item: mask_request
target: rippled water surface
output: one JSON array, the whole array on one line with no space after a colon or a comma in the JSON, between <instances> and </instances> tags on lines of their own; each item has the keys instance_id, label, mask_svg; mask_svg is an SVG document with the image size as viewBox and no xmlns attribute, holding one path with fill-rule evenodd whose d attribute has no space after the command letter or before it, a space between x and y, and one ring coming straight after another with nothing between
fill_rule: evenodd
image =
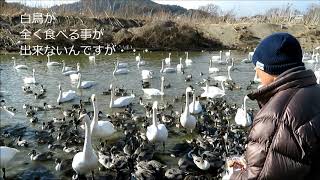
<instances>
[{"instance_id":1,"label":"rippled water surface","mask_svg":"<svg viewBox=\"0 0 320 180\"><path fill-rule=\"evenodd\" d=\"M111 56L97 56L95 63L90 63L87 56L59 56L51 57L52 61L60 61L65 60L67 66L75 67L77 62L80 62L82 77L83 80L95 80L98 84L91 89L77 90L76 85L72 85L68 76L61 75L61 67L56 67L48 68L46 65L46 57L28 57L24 58L13 54L0 56L1 80L1 89L3 97L0 99L5 99L8 105L17 108L16 116L12 117L1 111L1 128L9 125L13 126L17 125L23 127L27 127L23 132L23 138L31 142L31 148L20 148L21 152L16 156L14 165L7 169L7 176L13 176L19 174L19 177L31 177L33 170L46 177L56 177L57 175L54 169L54 162L40 163L31 162L28 154L32 148L42 151L47 151L47 145L39 147L34 140L34 130L41 130L41 122L51 121L53 117L62 117L62 111L58 110L56 111L40 112L38 115L40 123L32 125L27 118L22 107L25 103L42 106L44 102L55 105L58 94L58 84L61 83L64 92L70 89L77 91L78 97L74 101L62 104L63 109L71 108L71 104L78 103L80 99L88 99L94 92L97 96L97 100L99 108L103 113L111 113L120 109L109 109L110 96L102 95L102 92L108 88L111 83L115 86L124 88L129 90L133 90L136 96L133 108L139 113L143 113L142 109L138 102L140 96L144 97L141 84L141 69L154 70L154 77L151 81L151 87L160 89L160 76L161 60L168 56L168 52L155 52L141 53L142 59L146 61L146 65L137 68L135 58L136 54L129 52L114 54ZM201 88L195 84L208 76L208 60L214 54L218 54L218 52L190 52L189 56L193 61L193 65L185 69L185 74L178 73L164 74L165 78L165 84L170 83L172 87L165 90L165 95L162 99L158 97L143 101L150 101L157 100L161 103L168 101L171 103L174 96L180 96L188 85L192 85L196 90L196 94L200 95L202 92ZM235 65L237 69L231 72L231 76L236 83L242 87L242 90L226 91L226 98L229 102L241 105L243 97L248 91L245 89L254 76L253 65L249 64L241 63L241 60L247 56L244 52L234 52L232 56L235 58ZM47 90L45 99L36 100L34 96L24 94L21 88L23 85L23 78L32 75L32 68L34 68L37 82L44 85ZM114 63L117 58L122 62L128 62L130 72L126 75L113 76ZM188 137L177 137L169 135L169 139L167 143L167 148L170 149L175 143L179 142ZM171 64L175 67L179 61L179 57L185 58L184 52L172 52L172 60ZM13 65L12 56L16 56L16 64L25 64L29 66L28 70L15 71ZM216 75L227 75L227 65L222 65L214 64L214 66L220 68L220 72ZM68 157L72 158L72 155L57 151L54 157ZM187 74L192 74L193 78L191 82L186 83L184 79ZM169 163L176 163L176 160L169 157L162 157ZM115 140L122 134L121 130L118 130L113 139ZM176 103L174 107L177 110L181 109L181 103ZM249 106L256 108L256 102L249 102ZM85 108L92 110L90 105ZM204 75L200 76L201 71Z\"/></svg>"}]
</instances>

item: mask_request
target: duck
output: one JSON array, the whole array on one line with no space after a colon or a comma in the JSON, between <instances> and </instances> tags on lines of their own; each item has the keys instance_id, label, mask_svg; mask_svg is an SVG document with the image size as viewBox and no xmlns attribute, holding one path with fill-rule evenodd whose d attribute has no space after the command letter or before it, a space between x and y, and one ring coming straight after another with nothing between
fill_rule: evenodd
<instances>
[{"instance_id":1,"label":"duck","mask_svg":"<svg viewBox=\"0 0 320 180\"><path fill-rule=\"evenodd\" d=\"M22 136L19 136L16 144L18 145L16 146L23 147L28 147L29 145L29 143L25 140L22 139Z\"/></svg>"},{"instance_id":2,"label":"duck","mask_svg":"<svg viewBox=\"0 0 320 180\"><path fill-rule=\"evenodd\" d=\"M31 152L30 154L29 152L30 158L33 161L47 161L52 159L54 154L52 154L54 153L50 151L41 153L37 153L37 151L33 149Z\"/></svg>"},{"instance_id":3,"label":"duck","mask_svg":"<svg viewBox=\"0 0 320 180\"><path fill-rule=\"evenodd\" d=\"M225 92L224 81L221 81L221 85L222 89L219 88L214 86L209 86L207 81L206 83L206 87L201 87L206 91L201 94L201 97L214 98L220 97L218 98L225 96Z\"/></svg>"},{"instance_id":4,"label":"duck","mask_svg":"<svg viewBox=\"0 0 320 180\"><path fill-rule=\"evenodd\" d=\"M186 66L188 66L192 65L192 61L193 60L189 59L188 54L188 52L185 52L186 56L185 62Z\"/></svg>"},{"instance_id":5,"label":"duck","mask_svg":"<svg viewBox=\"0 0 320 180\"><path fill-rule=\"evenodd\" d=\"M111 90L112 90L111 93L110 105L108 106L111 108L119 108L129 106L127 105L131 104L135 97L135 96L132 92L130 96L124 96L119 98L115 100L113 100L114 96L114 88L113 90L112 83L110 86L112 87Z\"/></svg>"},{"instance_id":6,"label":"duck","mask_svg":"<svg viewBox=\"0 0 320 180\"><path fill-rule=\"evenodd\" d=\"M23 80L25 85L26 84L36 84L35 71L35 69L33 69L33 76L31 77L25 77Z\"/></svg>"},{"instance_id":7,"label":"duck","mask_svg":"<svg viewBox=\"0 0 320 180\"><path fill-rule=\"evenodd\" d=\"M77 88L80 89L85 89L90 88L96 85L96 82L94 81L81 81L81 73L79 73L78 83Z\"/></svg>"},{"instance_id":8,"label":"duck","mask_svg":"<svg viewBox=\"0 0 320 180\"><path fill-rule=\"evenodd\" d=\"M94 151L92 146L91 137L91 121L88 115L86 114L82 114L81 112L79 119L79 120L84 121L85 125L85 139L83 147L83 150L74 155L72 162L72 166L73 170L77 173L75 180L80 175L84 175L90 172L92 172L97 168L99 163L97 155Z\"/></svg>"},{"instance_id":9,"label":"duck","mask_svg":"<svg viewBox=\"0 0 320 180\"><path fill-rule=\"evenodd\" d=\"M183 113L181 113L180 120L181 125L185 128L192 131L194 128L195 130L196 122L197 122L196 118L192 115L190 114L189 105L189 92L193 92L192 91L191 87L187 87L186 90L186 102L185 109Z\"/></svg>"},{"instance_id":10,"label":"duck","mask_svg":"<svg viewBox=\"0 0 320 180\"><path fill-rule=\"evenodd\" d=\"M10 166L13 159L16 155L16 154L20 152L20 151L14 148L9 147L5 146L0 146L0 168L2 169L3 173L3 179L6 179L6 173L5 169L9 167Z\"/></svg>"},{"instance_id":11,"label":"duck","mask_svg":"<svg viewBox=\"0 0 320 180\"><path fill-rule=\"evenodd\" d=\"M228 69L228 77L224 76L216 76L213 78L214 80L222 82L223 81L232 81L231 72L231 68L232 70L233 66L228 66L227 71Z\"/></svg>"},{"instance_id":12,"label":"duck","mask_svg":"<svg viewBox=\"0 0 320 180\"><path fill-rule=\"evenodd\" d=\"M149 70L142 70L141 73L142 80L146 80L154 78L153 77L153 71Z\"/></svg>"},{"instance_id":13,"label":"duck","mask_svg":"<svg viewBox=\"0 0 320 180\"><path fill-rule=\"evenodd\" d=\"M149 96L161 96L159 95L163 96L164 94L164 81L165 79L162 75L161 80L161 90L153 88L146 88L142 89L144 93L145 94Z\"/></svg>"},{"instance_id":14,"label":"duck","mask_svg":"<svg viewBox=\"0 0 320 180\"><path fill-rule=\"evenodd\" d=\"M162 60L162 69L161 67L160 73L171 73L176 72L176 69L171 67L166 67L165 69L164 64L164 60Z\"/></svg>"},{"instance_id":15,"label":"duck","mask_svg":"<svg viewBox=\"0 0 320 180\"><path fill-rule=\"evenodd\" d=\"M209 60L209 70L208 70L210 74L213 73L219 72L220 71L219 68L215 67L212 66L212 62L213 61Z\"/></svg>"},{"instance_id":16,"label":"duck","mask_svg":"<svg viewBox=\"0 0 320 180\"><path fill-rule=\"evenodd\" d=\"M92 136L102 138L106 138L111 136L116 131L113 124L109 121L98 121L98 107L96 101L96 95L94 94L92 94L91 99L93 107L94 112L93 119L90 126L91 128L91 130Z\"/></svg>"},{"instance_id":17,"label":"duck","mask_svg":"<svg viewBox=\"0 0 320 180\"><path fill-rule=\"evenodd\" d=\"M202 157L197 156L193 154L192 155L193 161L198 168L205 171L206 169L207 171L210 167L210 163Z\"/></svg>"},{"instance_id":18,"label":"duck","mask_svg":"<svg viewBox=\"0 0 320 180\"><path fill-rule=\"evenodd\" d=\"M191 114L198 114L202 112L202 107L199 101L196 100L196 96L193 90L193 100L189 105L189 110Z\"/></svg>"},{"instance_id":19,"label":"duck","mask_svg":"<svg viewBox=\"0 0 320 180\"><path fill-rule=\"evenodd\" d=\"M68 76L73 75L71 74L76 74L80 72L80 63L77 63L76 67L77 65L77 70L71 70L73 69L63 71L63 75Z\"/></svg>"},{"instance_id":20,"label":"duck","mask_svg":"<svg viewBox=\"0 0 320 180\"><path fill-rule=\"evenodd\" d=\"M243 103L242 107L237 109L236 115L235 116L235 120L236 124L240 125L244 127L246 127L251 126L252 122L252 117L248 112L247 114L246 107L246 102L249 98L248 96L244 96Z\"/></svg>"},{"instance_id":21,"label":"duck","mask_svg":"<svg viewBox=\"0 0 320 180\"><path fill-rule=\"evenodd\" d=\"M163 124L159 124L157 121L157 110L158 102L156 101L154 101L152 109L153 109L152 123L151 125L147 127L146 136L149 142L156 143L163 143L164 148L165 150L165 142L167 141L168 135L168 131L165 125Z\"/></svg>"},{"instance_id":22,"label":"duck","mask_svg":"<svg viewBox=\"0 0 320 180\"><path fill-rule=\"evenodd\" d=\"M126 68L120 68L119 70L119 61L117 61L115 65L115 68L113 72L113 75L126 74L128 74L129 70Z\"/></svg>"},{"instance_id":23,"label":"duck","mask_svg":"<svg viewBox=\"0 0 320 180\"><path fill-rule=\"evenodd\" d=\"M181 72L184 68L183 64L182 63L182 59L180 56L180 62L181 63L177 64L177 69L176 67L177 71Z\"/></svg>"},{"instance_id":24,"label":"duck","mask_svg":"<svg viewBox=\"0 0 320 180\"><path fill-rule=\"evenodd\" d=\"M77 96L75 91L71 90L70 90L66 92L62 92L62 89L60 83L59 86L59 94L57 99L57 103L60 104L65 102L70 101L76 98L76 96Z\"/></svg>"},{"instance_id":25,"label":"duck","mask_svg":"<svg viewBox=\"0 0 320 180\"><path fill-rule=\"evenodd\" d=\"M164 59L166 65L170 66L171 64L171 53L168 54L170 55L166 58L165 57L165 61Z\"/></svg>"},{"instance_id":26,"label":"duck","mask_svg":"<svg viewBox=\"0 0 320 180\"><path fill-rule=\"evenodd\" d=\"M62 63L51 61L50 60L50 55L47 55L47 60L48 60L47 64L48 68L50 66L60 66L61 64Z\"/></svg>"},{"instance_id":27,"label":"duck","mask_svg":"<svg viewBox=\"0 0 320 180\"><path fill-rule=\"evenodd\" d=\"M14 56L13 58L13 63L14 63L13 67L17 70L23 70L21 69L25 70L28 69L28 66L24 65L16 65L16 62Z\"/></svg>"}]
</instances>

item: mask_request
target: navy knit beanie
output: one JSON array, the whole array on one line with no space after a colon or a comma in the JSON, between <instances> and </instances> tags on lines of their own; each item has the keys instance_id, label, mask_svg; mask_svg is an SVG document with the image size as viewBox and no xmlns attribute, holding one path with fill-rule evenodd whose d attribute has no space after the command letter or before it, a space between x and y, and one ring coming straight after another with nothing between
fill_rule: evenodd
<instances>
[{"instance_id":1,"label":"navy knit beanie","mask_svg":"<svg viewBox=\"0 0 320 180\"><path fill-rule=\"evenodd\" d=\"M261 41L257 47L252 58L254 65L258 68L269 74L274 75L279 75L285 71L292 68L299 66L304 66L304 63L302 61L302 50L300 45L297 39L291 35L287 33L274 33Z\"/></svg>"}]
</instances>

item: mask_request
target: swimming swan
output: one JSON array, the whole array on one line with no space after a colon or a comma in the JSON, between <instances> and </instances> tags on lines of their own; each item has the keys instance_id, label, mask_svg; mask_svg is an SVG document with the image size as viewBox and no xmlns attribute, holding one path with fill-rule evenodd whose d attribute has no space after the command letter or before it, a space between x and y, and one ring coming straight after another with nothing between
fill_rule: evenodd
<instances>
[{"instance_id":1,"label":"swimming swan","mask_svg":"<svg viewBox=\"0 0 320 180\"><path fill-rule=\"evenodd\" d=\"M202 112L202 107L199 101L196 100L196 96L194 91L193 94L193 100L189 105L189 109L190 113L194 114L198 114Z\"/></svg>"},{"instance_id":2,"label":"swimming swan","mask_svg":"<svg viewBox=\"0 0 320 180\"><path fill-rule=\"evenodd\" d=\"M180 62L181 63L177 64L177 71L181 71L180 72L184 69L184 67L182 63L182 58L180 58Z\"/></svg>"},{"instance_id":3,"label":"swimming swan","mask_svg":"<svg viewBox=\"0 0 320 180\"><path fill-rule=\"evenodd\" d=\"M76 96L77 96L75 91L70 90L66 92L62 92L62 89L60 83L59 86L59 94L57 99L57 103L59 104L65 102L73 100Z\"/></svg>"},{"instance_id":4,"label":"swimming swan","mask_svg":"<svg viewBox=\"0 0 320 180\"><path fill-rule=\"evenodd\" d=\"M171 53L168 54L170 55L166 58L165 59L165 64L169 66L171 65Z\"/></svg>"},{"instance_id":5,"label":"swimming swan","mask_svg":"<svg viewBox=\"0 0 320 180\"><path fill-rule=\"evenodd\" d=\"M78 62L76 66L77 66L77 69L75 70L71 70L63 71L63 75L68 76L73 75L71 74L76 74L80 72L80 65ZM78 80L78 76L77 78L73 78L76 79Z\"/></svg>"},{"instance_id":6,"label":"swimming swan","mask_svg":"<svg viewBox=\"0 0 320 180\"><path fill-rule=\"evenodd\" d=\"M133 93L129 96L127 96L119 97L118 99L114 100L113 101L114 95L114 90L112 86L112 84L110 85L111 87L111 98L109 107L112 108L116 108L125 107L131 103L134 99L135 95Z\"/></svg>"},{"instance_id":7,"label":"swimming swan","mask_svg":"<svg viewBox=\"0 0 320 180\"><path fill-rule=\"evenodd\" d=\"M231 72L232 66L228 66L228 77L224 76L216 76L213 78L214 80L222 82L223 81L228 81L228 80L232 81L231 74Z\"/></svg>"},{"instance_id":8,"label":"swimming swan","mask_svg":"<svg viewBox=\"0 0 320 180\"><path fill-rule=\"evenodd\" d=\"M77 87L78 89L82 88L80 89L85 89L93 87L95 84L96 86L96 82L94 81L81 81L81 73L79 73L78 83Z\"/></svg>"},{"instance_id":9,"label":"swimming swan","mask_svg":"<svg viewBox=\"0 0 320 180\"><path fill-rule=\"evenodd\" d=\"M31 77L25 77L23 80L25 84L36 84L35 71L35 69L33 69L33 76Z\"/></svg>"},{"instance_id":10,"label":"swimming swan","mask_svg":"<svg viewBox=\"0 0 320 180\"><path fill-rule=\"evenodd\" d=\"M189 59L188 54L188 52L184 52L186 53L186 57L185 62L186 66L188 66L192 65L192 61L193 60Z\"/></svg>"},{"instance_id":11,"label":"swimming swan","mask_svg":"<svg viewBox=\"0 0 320 180\"><path fill-rule=\"evenodd\" d=\"M13 61L14 65L13 66L16 70L27 69L28 69L28 66L24 65L16 65L16 63L14 57L13 58L14 60Z\"/></svg>"},{"instance_id":12,"label":"swimming swan","mask_svg":"<svg viewBox=\"0 0 320 180\"><path fill-rule=\"evenodd\" d=\"M120 68L120 70L118 66L119 64L118 60L115 65L115 68L113 72L113 75L123 74L127 74L129 72L127 68Z\"/></svg>"},{"instance_id":13,"label":"swimming swan","mask_svg":"<svg viewBox=\"0 0 320 180\"><path fill-rule=\"evenodd\" d=\"M200 95L202 96L200 97L215 98L219 98L225 96L225 92L224 81L221 81L221 85L222 89L219 88L214 86L209 86L207 81L206 83L206 87L201 87L206 91Z\"/></svg>"},{"instance_id":14,"label":"swimming swan","mask_svg":"<svg viewBox=\"0 0 320 180\"><path fill-rule=\"evenodd\" d=\"M164 95L164 77L161 77L161 90L153 88L148 88L142 89L144 93L150 96L157 96Z\"/></svg>"},{"instance_id":15,"label":"swimming swan","mask_svg":"<svg viewBox=\"0 0 320 180\"><path fill-rule=\"evenodd\" d=\"M47 61L48 59L47 66L60 66L61 64L62 63L51 61L50 62L50 57L51 56L47 55Z\"/></svg>"},{"instance_id":16,"label":"swimming swan","mask_svg":"<svg viewBox=\"0 0 320 180\"><path fill-rule=\"evenodd\" d=\"M161 67L160 73L171 73L176 72L176 69L171 67L166 67L165 69L164 64L164 60L162 60L162 69Z\"/></svg>"}]
</instances>

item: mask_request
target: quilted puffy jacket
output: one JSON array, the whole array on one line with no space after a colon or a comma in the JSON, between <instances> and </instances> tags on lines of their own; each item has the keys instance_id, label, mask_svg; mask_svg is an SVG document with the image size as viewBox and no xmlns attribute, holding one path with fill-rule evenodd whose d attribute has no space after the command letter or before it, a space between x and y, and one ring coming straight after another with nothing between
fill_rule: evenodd
<instances>
[{"instance_id":1,"label":"quilted puffy jacket","mask_svg":"<svg viewBox=\"0 0 320 180\"><path fill-rule=\"evenodd\" d=\"M310 179L311 180L320 180L320 85L316 84L316 78L312 70L307 70L302 66L288 70L277 77L275 81L268 85L248 95L250 99L257 100L261 109L256 116L249 134L245 157L247 162L247 170L237 171L230 178L235 180L242 179L292 180Z\"/></svg>"}]
</instances>

